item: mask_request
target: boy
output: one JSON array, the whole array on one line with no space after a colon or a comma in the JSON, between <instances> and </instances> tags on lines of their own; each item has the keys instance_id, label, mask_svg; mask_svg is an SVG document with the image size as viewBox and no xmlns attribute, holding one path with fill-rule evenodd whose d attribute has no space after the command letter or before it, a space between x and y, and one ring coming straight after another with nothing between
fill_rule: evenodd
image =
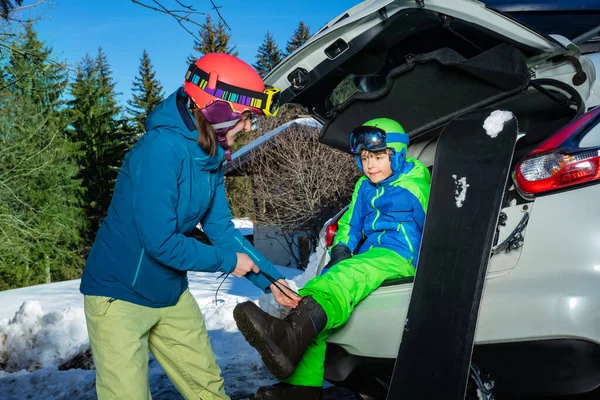
<instances>
[{"instance_id":1,"label":"boy","mask_svg":"<svg viewBox=\"0 0 600 400\"><path fill-rule=\"evenodd\" d=\"M356 156L357 164L365 175L357 183L348 209L339 221L327 273L310 280L300 292L303 297L299 305L283 320L272 317L250 302L241 303L234 309L234 317L240 330L251 345L257 349L268 368L282 383L259 388L255 399L311 400L320 398L323 380L326 339L330 330L344 324L349 318L355 306L385 280L414 275L419 251L430 187L430 173L420 161L406 157L409 138L400 124L388 118L377 118L369 121L354 130L350 139L350 150Z\"/></svg>"}]
</instances>

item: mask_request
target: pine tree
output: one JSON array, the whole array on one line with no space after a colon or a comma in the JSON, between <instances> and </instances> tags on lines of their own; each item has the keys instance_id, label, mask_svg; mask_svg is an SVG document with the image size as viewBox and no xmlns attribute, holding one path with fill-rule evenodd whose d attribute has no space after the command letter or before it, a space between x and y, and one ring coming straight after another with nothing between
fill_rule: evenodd
<instances>
[{"instance_id":1,"label":"pine tree","mask_svg":"<svg viewBox=\"0 0 600 400\"><path fill-rule=\"evenodd\" d=\"M14 42L11 50L10 61L7 69L9 81L15 82L9 86L11 92L28 96L32 99L37 106L53 109L59 108L63 104L61 97L68 84L68 79L65 66L51 60L52 49L41 42L32 22L27 22L24 34Z\"/></svg>"},{"instance_id":2,"label":"pine tree","mask_svg":"<svg viewBox=\"0 0 600 400\"><path fill-rule=\"evenodd\" d=\"M231 36L227 31L225 26L222 20L220 20L215 28L210 15L207 15L205 22L201 27L199 31L199 35L200 41L194 39L194 51L201 54L197 55L194 53L190 54L187 61L189 65L205 54L217 52L238 56L236 46L230 47L229 41L230 43Z\"/></svg>"},{"instance_id":3,"label":"pine tree","mask_svg":"<svg viewBox=\"0 0 600 400\"><path fill-rule=\"evenodd\" d=\"M258 49L257 62L253 65L261 77L265 77L276 65L280 63L282 59L282 54L269 31L267 31L265 39Z\"/></svg>"},{"instance_id":4,"label":"pine tree","mask_svg":"<svg viewBox=\"0 0 600 400\"><path fill-rule=\"evenodd\" d=\"M11 94L1 100L0 115L0 228L0 290L79 277L83 266L83 241L81 236L86 224L85 214L79 203L80 183L76 177L79 170L74 157L75 149L62 130L57 128L50 113L34 104L32 99L20 94Z\"/></svg>"},{"instance_id":5,"label":"pine tree","mask_svg":"<svg viewBox=\"0 0 600 400\"><path fill-rule=\"evenodd\" d=\"M0 18L5 19L7 19L11 11L17 6L22 6L23 0L0 0Z\"/></svg>"},{"instance_id":6,"label":"pine tree","mask_svg":"<svg viewBox=\"0 0 600 400\"><path fill-rule=\"evenodd\" d=\"M72 120L71 124L72 128L71 134L72 140L80 145L80 155L78 160L81 169L82 186L86 189L83 201L90 224L89 231L86 236L91 243L109 207L115 180L122 160L132 141L130 134L124 127L120 114L121 110L116 99L115 85L109 63L105 54L100 47L97 57L93 59L87 54L78 66L75 79L71 86L71 93L73 100L69 103L71 111Z\"/></svg>"},{"instance_id":7,"label":"pine tree","mask_svg":"<svg viewBox=\"0 0 600 400\"><path fill-rule=\"evenodd\" d=\"M66 120L61 99L64 95L66 69L50 60L50 48L38 40L32 24L28 24L24 34L15 41L10 52L0 53L0 65L4 66L5 83L0 95L0 255L0 290L28 285L75 278L79 277L83 264L83 243L81 235L86 223L85 215L79 203L80 183L75 177L79 171L75 158L77 150L65 134Z\"/></svg>"},{"instance_id":8,"label":"pine tree","mask_svg":"<svg viewBox=\"0 0 600 400\"><path fill-rule=\"evenodd\" d=\"M100 103L105 109L108 112L115 116L119 114L121 110L116 99L117 94L121 94L115 92L116 83L112 77L112 71L106 55L100 46L98 54L95 60L96 70L100 92Z\"/></svg>"},{"instance_id":9,"label":"pine tree","mask_svg":"<svg viewBox=\"0 0 600 400\"><path fill-rule=\"evenodd\" d=\"M300 21L298 28L294 32L290 39L287 43L285 50L285 56L290 54L310 39L310 32L309 28L305 25L303 21Z\"/></svg>"},{"instance_id":10,"label":"pine tree","mask_svg":"<svg viewBox=\"0 0 600 400\"><path fill-rule=\"evenodd\" d=\"M164 99L163 90L160 82L156 78L156 74L150 60L148 53L144 49L139 70L139 75L134 78L132 93L133 97L128 103L127 111L128 111L134 124L134 132L138 136L144 133L144 125L149 113Z\"/></svg>"}]
</instances>

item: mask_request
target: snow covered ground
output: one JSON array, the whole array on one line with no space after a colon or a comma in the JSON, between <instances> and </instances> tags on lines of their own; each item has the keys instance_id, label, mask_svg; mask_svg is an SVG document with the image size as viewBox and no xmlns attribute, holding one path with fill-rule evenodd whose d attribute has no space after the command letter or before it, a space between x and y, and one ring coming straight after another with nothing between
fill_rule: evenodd
<instances>
[{"instance_id":1,"label":"snow covered ground","mask_svg":"<svg viewBox=\"0 0 600 400\"><path fill-rule=\"evenodd\" d=\"M58 371L58 365L89 346L83 310L83 297L79 292L79 280L75 280L0 292L0 399L67 399L72 400L96 398L94 383L95 371L76 369ZM237 328L232 316L233 309L237 303L250 299L258 302L263 308L275 315L282 313L279 307L273 300L271 295L265 295L247 280L231 277L220 287L215 303L215 292L220 283L219 274L203 273L189 273L189 289L198 302L203 313L217 360L222 369L227 394L234 399L245 399L260 386L274 382L274 378L264 366L257 352L249 346ZM149 369L152 399L180 399L181 397L156 361L151 358ZM318 261L324 250L320 248L311 257L309 267L304 275L301 271L283 267L278 267L294 287L302 287L307 280L315 274Z\"/></svg>"},{"instance_id":2,"label":"snow covered ground","mask_svg":"<svg viewBox=\"0 0 600 400\"><path fill-rule=\"evenodd\" d=\"M239 218L233 220L234 225L244 236L253 234L253 221L247 218Z\"/></svg>"}]
</instances>

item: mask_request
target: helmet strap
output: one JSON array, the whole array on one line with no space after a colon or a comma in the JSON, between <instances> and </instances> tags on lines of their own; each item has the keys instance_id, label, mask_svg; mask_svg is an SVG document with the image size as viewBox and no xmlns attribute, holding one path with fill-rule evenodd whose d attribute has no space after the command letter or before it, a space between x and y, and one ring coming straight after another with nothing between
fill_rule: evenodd
<instances>
[{"instance_id":1,"label":"helmet strap","mask_svg":"<svg viewBox=\"0 0 600 400\"><path fill-rule=\"evenodd\" d=\"M356 163L359 169L363 174L364 172L360 155L355 155L355 157Z\"/></svg>"},{"instance_id":2,"label":"helmet strap","mask_svg":"<svg viewBox=\"0 0 600 400\"><path fill-rule=\"evenodd\" d=\"M227 142L226 132L222 132L224 133L216 133L217 139L217 141L221 147L225 150L225 152L227 163L231 164L232 161L231 152Z\"/></svg>"},{"instance_id":3,"label":"helmet strap","mask_svg":"<svg viewBox=\"0 0 600 400\"><path fill-rule=\"evenodd\" d=\"M230 128L234 126L239 120L233 120L231 121L226 121L221 123L215 124L211 124L215 132L219 145L225 150L227 162L230 163L232 162L231 153L230 149L227 143L227 139L226 135Z\"/></svg>"}]
</instances>

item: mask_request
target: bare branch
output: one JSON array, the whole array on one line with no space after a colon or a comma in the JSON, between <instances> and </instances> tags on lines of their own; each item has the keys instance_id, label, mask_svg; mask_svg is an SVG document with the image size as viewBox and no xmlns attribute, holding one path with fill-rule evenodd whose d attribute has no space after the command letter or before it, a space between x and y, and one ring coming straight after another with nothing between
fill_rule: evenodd
<instances>
[{"instance_id":1,"label":"bare branch","mask_svg":"<svg viewBox=\"0 0 600 400\"><path fill-rule=\"evenodd\" d=\"M219 10L218 9L223 7L221 6L216 6L213 0L210 0L214 10L216 11L219 17L219 18L230 31L232 30L222 16Z\"/></svg>"},{"instance_id":2,"label":"bare branch","mask_svg":"<svg viewBox=\"0 0 600 400\"><path fill-rule=\"evenodd\" d=\"M0 91L4 90L18 83L22 80L27 77L27 75L23 75L8 83L1 87L0 86Z\"/></svg>"},{"instance_id":3,"label":"bare branch","mask_svg":"<svg viewBox=\"0 0 600 400\"><path fill-rule=\"evenodd\" d=\"M19 12L39 6L43 4L51 5L51 3L46 0L38 0L36 3L28 5L17 7L10 10L9 14L4 17L5 21L14 22L20 24L31 22L35 22L43 19L42 15L36 18L32 18L20 19L13 16L19 13Z\"/></svg>"},{"instance_id":4,"label":"bare branch","mask_svg":"<svg viewBox=\"0 0 600 400\"><path fill-rule=\"evenodd\" d=\"M183 25L182 21L178 20L178 24L185 30L193 37L198 41L202 40L199 38L192 32Z\"/></svg>"},{"instance_id":5,"label":"bare branch","mask_svg":"<svg viewBox=\"0 0 600 400\"><path fill-rule=\"evenodd\" d=\"M139 0L130 0L134 3L152 10L169 15L175 19L182 28L197 40L201 40L185 26L184 21L200 27L203 25L191 19L190 16L195 15L205 15L206 13L197 11L193 6L183 4L180 0L175 0L177 4L186 10L169 9L156 0L151 1L157 5L157 7L144 3ZM219 18L230 31L231 29L222 16L219 11L220 6L216 6L212 0L211 1L213 8L218 14Z\"/></svg>"},{"instance_id":6,"label":"bare branch","mask_svg":"<svg viewBox=\"0 0 600 400\"><path fill-rule=\"evenodd\" d=\"M361 174L351 156L335 150L318 142L318 132L315 128L301 127L291 127L285 132L274 137L266 144L257 149L251 154L249 163L242 172L251 175L252 190L255 201L248 200L243 211L250 215L256 215L257 222L280 225L284 231L292 232L300 230L308 232L311 243L316 246L318 234L322 224L348 203L355 183Z\"/></svg>"},{"instance_id":7,"label":"bare branch","mask_svg":"<svg viewBox=\"0 0 600 400\"><path fill-rule=\"evenodd\" d=\"M53 64L62 68L68 71L72 71L67 64L53 59L48 57L44 60L48 63L43 66L36 63L30 60L29 56L32 52L27 52L5 43L0 42L0 48L3 47L9 50L22 56L25 60L30 66L40 68L40 73L44 74L49 67ZM26 74L21 76L17 77L11 81L0 87L0 91L8 88L19 83L24 79L28 77ZM2 55L2 51L0 51L0 55ZM9 70L10 72L10 67L7 67Z\"/></svg>"},{"instance_id":8,"label":"bare branch","mask_svg":"<svg viewBox=\"0 0 600 400\"><path fill-rule=\"evenodd\" d=\"M192 11L196 11L196 9L191 6L187 6L183 4L178 0L175 0L179 5Z\"/></svg>"},{"instance_id":9,"label":"bare branch","mask_svg":"<svg viewBox=\"0 0 600 400\"><path fill-rule=\"evenodd\" d=\"M177 10L168 10L172 13L178 14L179 13L186 13L186 17L193 14L205 15L207 13L196 11L195 11Z\"/></svg>"},{"instance_id":10,"label":"bare branch","mask_svg":"<svg viewBox=\"0 0 600 400\"><path fill-rule=\"evenodd\" d=\"M26 60L31 64L29 65L35 65L36 64L32 64L29 60L27 60L27 56L31 54L31 52L25 52L13 46L0 42L0 46L19 54L26 58ZM46 58L46 62L47 61L51 64L53 64L64 68L68 68L67 67L66 63L61 62L51 58ZM12 36L16 36L14 35L9 35Z\"/></svg>"},{"instance_id":11,"label":"bare branch","mask_svg":"<svg viewBox=\"0 0 600 400\"><path fill-rule=\"evenodd\" d=\"M12 9L11 12L12 13L18 12L23 10L35 7L48 2L45 0L38 0L36 3L19 7Z\"/></svg>"},{"instance_id":12,"label":"bare branch","mask_svg":"<svg viewBox=\"0 0 600 400\"><path fill-rule=\"evenodd\" d=\"M172 16L184 30L197 40L201 40L185 26L184 27L183 21L188 22L197 26L200 27L203 26L189 18L190 12L185 16L177 15L177 12L184 12L182 11L171 11L155 0L152 1L162 8L157 8L143 3L138 0L130 0L134 3L150 9L156 11ZM195 13L202 14L206 13L197 12Z\"/></svg>"}]
</instances>

